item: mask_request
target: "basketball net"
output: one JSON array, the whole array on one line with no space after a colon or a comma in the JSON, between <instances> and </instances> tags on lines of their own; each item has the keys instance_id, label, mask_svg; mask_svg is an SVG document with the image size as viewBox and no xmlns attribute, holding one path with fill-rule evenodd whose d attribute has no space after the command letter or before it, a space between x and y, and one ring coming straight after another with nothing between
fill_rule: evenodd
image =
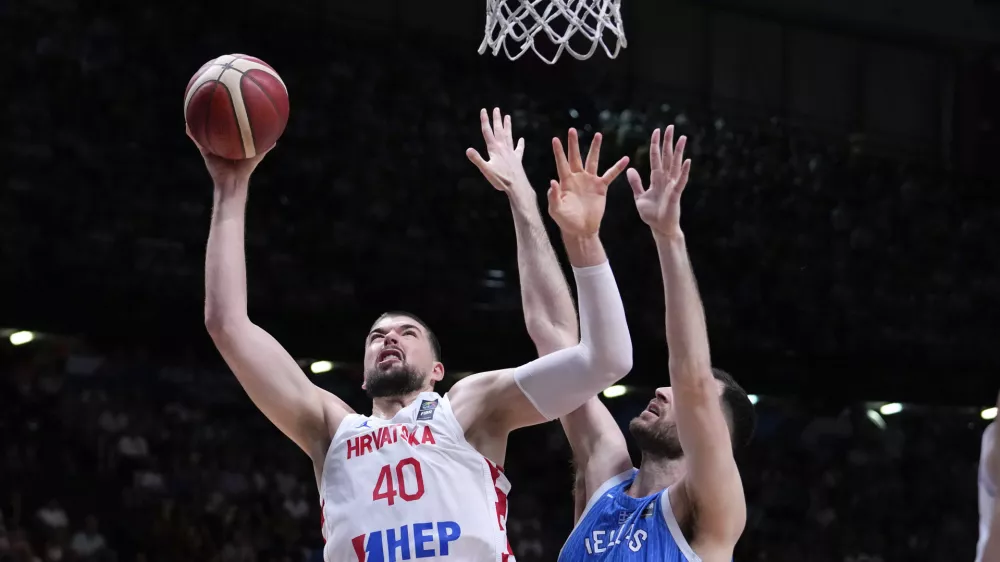
<instances>
[{"instance_id":1,"label":"basketball net","mask_svg":"<svg viewBox=\"0 0 1000 562\"><path fill-rule=\"evenodd\" d=\"M532 50L546 63L553 64L558 60L564 51L578 60L588 59L595 53L598 46L602 47L610 58L615 58L621 49L627 46L620 14L620 0L487 0L485 36L478 52L482 54L489 48L495 57L502 49L510 60L515 60ZM552 45L543 45L546 51L555 50L554 55L546 56L536 44L536 39L543 39L543 34ZM613 46L605 42L606 31Z\"/></svg>"}]
</instances>

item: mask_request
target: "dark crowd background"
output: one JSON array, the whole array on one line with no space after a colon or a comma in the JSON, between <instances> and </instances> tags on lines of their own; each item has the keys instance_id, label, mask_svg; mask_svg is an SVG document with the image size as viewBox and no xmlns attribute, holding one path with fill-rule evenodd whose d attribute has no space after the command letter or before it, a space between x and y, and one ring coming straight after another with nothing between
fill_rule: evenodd
<instances>
[{"instance_id":1,"label":"dark crowd background","mask_svg":"<svg viewBox=\"0 0 1000 562\"><path fill-rule=\"evenodd\" d=\"M197 153L184 136L181 95L189 77L208 58L235 51L262 57L278 70L289 87L292 110L288 131L254 176L247 239L251 315L308 367L316 359L332 360L335 368L313 378L365 412L357 364L366 327L384 309L411 309L429 322L443 342L450 383L471 371L514 365L532 358L520 311L513 233L507 205L463 156L466 146L481 147L477 116L480 107L502 106L526 140L525 167L539 190L554 173L548 139L572 127L605 134L605 163L628 154L643 171L651 129L673 123L688 137L693 176L684 200L684 223L708 315L714 360L760 397L760 427L754 445L740 458L750 515L736 560L894 561L971 560L976 537L975 486L982 407L991 404L997 388L994 315L1000 297L994 245L1000 217L997 168L1000 79L995 7L989 3L868 2L863 5L769 0L625 2L629 47L619 59L542 65L529 57L513 63L476 54L484 17L478 3L443 0L436 6L398 1L216 5L32 0L0 4L4 94L0 204L0 327L35 330L36 340L19 348L0 343L0 560L271 561L320 560L318 501L307 460L257 413L215 354L202 326L203 257L212 189ZM607 401L622 425L667 378L660 280L649 238L622 183L614 185L602 231L624 298L637 350L627 395ZM519 561L553 561L571 526L569 451L557 424L521 431L512 442L507 470L514 485L509 531ZM883 401L903 401L903 412L883 418L872 414Z\"/></svg>"}]
</instances>

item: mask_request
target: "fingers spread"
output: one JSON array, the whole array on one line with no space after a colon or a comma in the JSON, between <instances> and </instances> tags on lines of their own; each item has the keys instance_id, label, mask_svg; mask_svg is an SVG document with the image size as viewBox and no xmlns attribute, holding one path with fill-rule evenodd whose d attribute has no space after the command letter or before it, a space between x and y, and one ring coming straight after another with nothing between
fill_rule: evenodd
<instances>
[{"instance_id":1,"label":"fingers spread","mask_svg":"<svg viewBox=\"0 0 1000 562\"><path fill-rule=\"evenodd\" d=\"M612 182L624 171L627 166L629 161L629 157L623 157L610 169L601 177L606 186Z\"/></svg>"},{"instance_id":2,"label":"fingers spread","mask_svg":"<svg viewBox=\"0 0 1000 562\"><path fill-rule=\"evenodd\" d=\"M675 128L672 124L666 128L663 142L661 160L664 171L669 172L673 163L673 151L674 153L673 142Z\"/></svg>"},{"instance_id":3,"label":"fingers spread","mask_svg":"<svg viewBox=\"0 0 1000 562\"><path fill-rule=\"evenodd\" d=\"M560 184L554 180L550 180L550 188L547 193L547 197L550 209L558 209L561 202L562 193Z\"/></svg>"},{"instance_id":4,"label":"fingers spread","mask_svg":"<svg viewBox=\"0 0 1000 562\"><path fill-rule=\"evenodd\" d=\"M492 122L494 137L499 141L503 141L504 136L503 123L503 119L499 108L494 108L493 111L493 124Z\"/></svg>"},{"instance_id":5,"label":"fingers spread","mask_svg":"<svg viewBox=\"0 0 1000 562\"><path fill-rule=\"evenodd\" d=\"M638 198L640 196L645 192L645 188L643 187L641 178L637 170L633 168L629 168L626 173L628 181L632 189L634 197Z\"/></svg>"},{"instance_id":6,"label":"fingers spread","mask_svg":"<svg viewBox=\"0 0 1000 562\"><path fill-rule=\"evenodd\" d=\"M480 113L481 128L484 139L488 145L495 140L493 131L491 127L487 111L484 107Z\"/></svg>"},{"instance_id":7,"label":"fingers spread","mask_svg":"<svg viewBox=\"0 0 1000 562\"><path fill-rule=\"evenodd\" d=\"M661 161L660 134L659 128L655 128L651 136L649 154L651 170L659 170L662 164Z\"/></svg>"},{"instance_id":8,"label":"fingers spread","mask_svg":"<svg viewBox=\"0 0 1000 562\"><path fill-rule=\"evenodd\" d=\"M570 128L568 135L568 144L570 169L574 172L579 172L584 170L579 144L579 140L577 132L574 128Z\"/></svg>"},{"instance_id":9,"label":"fingers spread","mask_svg":"<svg viewBox=\"0 0 1000 562\"><path fill-rule=\"evenodd\" d=\"M603 138L601 133L596 133L589 150L586 162L585 169L588 173L596 175L598 169L600 153Z\"/></svg>"},{"instance_id":10,"label":"fingers spread","mask_svg":"<svg viewBox=\"0 0 1000 562\"><path fill-rule=\"evenodd\" d=\"M519 158L523 156L524 149L525 145L524 138L520 138L517 143L515 149L515 153Z\"/></svg>"},{"instance_id":11,"label":"fingers spread","mask_svg":"<svg viewBox=\"0 0 1000 562\"><path fill-rule=\"evenodd\" d=\"M554 137L552 143L556 164L557 172L560 178L566 178L571 174L569 162L568 161L562 144L558 137Z\"/></svg>"},{"instance_id":12,"label":"fingers spread","mask_svg":"<svg viewBox=\"0 0 1000 562\"><path fill-rule=\"evenodd\" d=\"M673 156L673 162L671 166L672 171L676 174L679 174L683 159L683 155L687 140L687 136L681 136L676 145Z\"/></svg>"},{"instance_id":13,"label":"fingers spread","mask_svg":"<svg viewBox=\"0 0 1000 562\"><path fill-rule=\"evenodd\" d=\"M681 167L680 177L678 180L677 185L679 186L679 190L682 191L686 186L688 181L691 164L691 160L689 159L684 161Z\"/></svg>"},{"instance_id":14,"label":"fingers spread","mask_svg":"<svg viewBox=\"0 0 1000 562\"><path fill-rule=\"evenodd\" d=\"M485 173L487 162L483 158L478 151L473 148L468 148L466 151L466 155L471 162L478 168Z\"/></svg>"}]
</instances>

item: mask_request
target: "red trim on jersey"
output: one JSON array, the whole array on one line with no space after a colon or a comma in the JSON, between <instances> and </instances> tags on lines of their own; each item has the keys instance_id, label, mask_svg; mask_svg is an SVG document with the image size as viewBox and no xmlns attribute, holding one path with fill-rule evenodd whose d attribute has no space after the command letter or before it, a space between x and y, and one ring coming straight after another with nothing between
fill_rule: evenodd
<instances>
[{"instance_id":1,"label":"red trim on jersey","mask_svg":"<svg viewBox=\"0 0 1000 562\"><path fill-rule=\"evenodd\" d=\"M325 545L327 541L325 530L325 499L321 499L321 534Z\"/></svg>"},{"instance_id":2,"label":"red trim on jersey","mask_svg":"<svg viewBox=\"0 0 1000 562\"><path fill-rule=\"evenodd\" d=\"M499 529L504 532L505 537L507 540L507 547L506 552L502 553L502 562L508 562L508 560L513 554L509 539L506 535L505 522L506 524L508 502L507 495L497 486L497 482L501 474L503 474L503 467L484 457L484 459L490 469L491 475L497 498L495 505L497 516L497 520Z\"/></svg>"}]
</instances>

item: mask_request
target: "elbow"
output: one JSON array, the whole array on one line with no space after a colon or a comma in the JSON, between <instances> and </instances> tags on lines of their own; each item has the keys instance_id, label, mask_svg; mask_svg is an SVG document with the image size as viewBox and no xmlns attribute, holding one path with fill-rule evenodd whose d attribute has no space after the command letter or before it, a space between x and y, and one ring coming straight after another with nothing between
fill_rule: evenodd
<instances>
[{"instance_id":1,"label":"elbow","mask_svg":"<svg viewBox=\"0 0 1000 562\"><path fill-rule=\"evenodd\" d=\"M626 376L633 369L633 349L631 343L619 345L607 350L607 352L602 354L595 363L595 367L602 372L607 374L609 384L613 384Z\"/></svg>"},{"instance_id":2,"label":"elbow","mask_svg":"<svg viewBox=\"0 0 1000 562\"><path fill-rule=\"evenodd\" d=\"M206 329L214 341L218 342L226 338L228 335L238 331L239 327L249 322L249 318L245 315L239 316L225 313L206 304L204 321Z\"/></svg>"}]
</instances>

